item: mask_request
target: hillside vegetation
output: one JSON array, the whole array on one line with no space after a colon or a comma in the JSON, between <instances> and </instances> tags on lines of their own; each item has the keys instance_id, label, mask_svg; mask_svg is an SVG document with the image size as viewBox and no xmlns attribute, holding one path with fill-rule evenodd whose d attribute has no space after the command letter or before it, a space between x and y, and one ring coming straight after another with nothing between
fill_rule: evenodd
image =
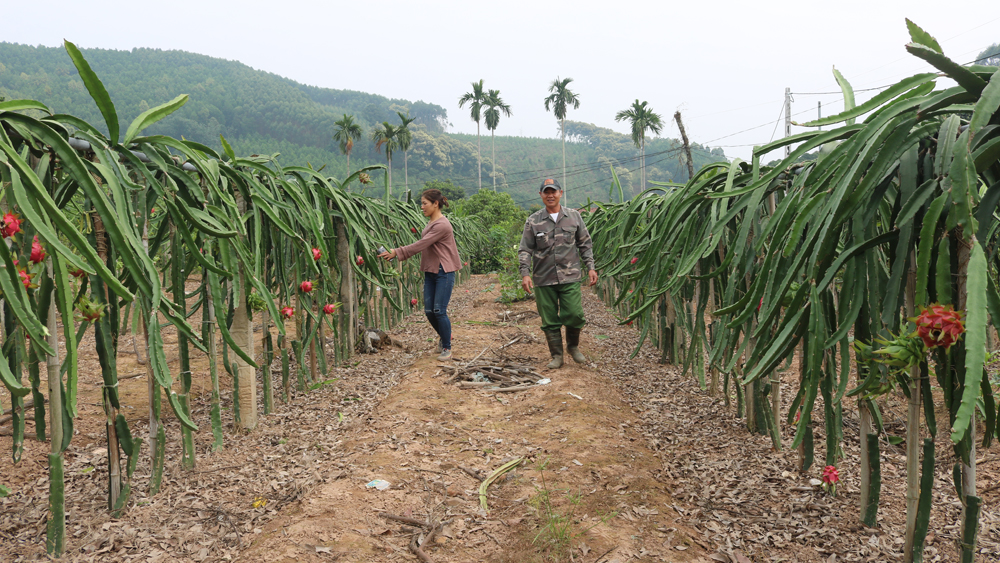
<instances>
[{"instance_id":1,"label":"hillside vegetation","mask_svg":"<svg viewBox=\"0 0 1000 563\"><path fill-rule=\"evenodd\" d=\"M124 123L130 121L144 111L184 93L191 97L183 108L150 128L147 133L190 139L221 150L219 136L223 134L238 154L281 154L280 162L325 167L324 173L340 178L347 176L347 160L333 139L334 123L345 114L352 115L365 131L351 153L351 169L386 161L369 139L373 125L385 121L398 124L397 110L414 117L412 145L406 156L410 188L420 190L427 181L450 180L470 194L477 190L476 136L446 133L448 109L432 103L389 98L375 94L308 86L240 63L186 52L138 48L128 51L83 49L84 56L103 80ZM99 125L104 121L63 48L0 43L0 97L8 99L36 99L56 112L70 114ZM585 123L567 121L567 187L573 204L580 204L588 197L607 201L613 164L628 198L639 190L638 151L628 136ZM556 139L496 136L497 188L508 192L522 208L537 203L537 185L542 177L562 174L561 143ZM684 181L688 178L677 140L648 139L646 149L649 182ZM726 159L720 148L710 152L696 145L692 148L696 169L707 163ZM483 186L492 186L489 136L483 136ZM405 191L404 174L393 174L394 194ZM402 173L404 155L396 152L392 167ZM451 120L469 118L463 111Z\"/></svg>"}]
</instances>

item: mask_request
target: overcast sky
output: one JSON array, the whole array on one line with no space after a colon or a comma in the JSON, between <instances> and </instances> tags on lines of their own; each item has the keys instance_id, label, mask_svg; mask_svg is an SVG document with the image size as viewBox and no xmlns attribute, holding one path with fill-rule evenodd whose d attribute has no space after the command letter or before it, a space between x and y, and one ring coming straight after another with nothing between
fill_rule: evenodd
<instances>
[{"instance_id":1,"label":"overcast sky","mask_svg":"<svg viewBox=\"0 0 1000 563\"><path fill-rule=\"evenodd\" d=\"M448 109L451 132L475 133L475 124L456 102L475 80L484 79L486 88L499 89L514 116L502 119L497 134L556 138L556 119L542 108L549 84L557 77L571 77L582 104L567 117L628 133L627 124L615 122L614 115L639 98L664 117L663 136L680 137L671 115L680 109L691 141L723 147L727 155L749 158L752 146L783 136L778 120L786 86L795 93L792 110L802 122L815 116L820 101L826 116L842 110L839 94L807 95L838 90L830 69L835 65L857 90L887 85L930 67L903 50L908 38L904 18L909 17L937 38L948 56L963 63L1000 38L1000 1L844 0L836 2L767 1L747 2L594 1L552 2L546 0L493 2L396 0L343 2L174 0L168 3L51 1L42 3L12 2L3 7L2 41L55 47L67 38L82 48L130 49L137 47L176 49L234 60L314 86L355 90L438 104ZM858 93L859 103L877 92Z\"/></svg>"}]
</instances>

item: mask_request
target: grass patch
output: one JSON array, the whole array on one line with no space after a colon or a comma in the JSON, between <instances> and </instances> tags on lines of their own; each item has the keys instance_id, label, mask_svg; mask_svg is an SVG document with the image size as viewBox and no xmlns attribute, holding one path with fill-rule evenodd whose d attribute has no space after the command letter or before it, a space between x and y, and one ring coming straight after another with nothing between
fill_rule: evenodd
<instances>
[{"instance_id":1,"label":"grass patch","mask_svg":"<svg viewBox=\"0 0 1000 563\"><path fill-rule=\"evenodd\" d=\"M572 561L572 551L577 540L598 525L608 522L617 515L617 511L601 514L595 523L585 526L579 521L577 513L582 501L582 494L550 488L545 476L549 460L545 459L537 468L540 476L541 486L535 485L535 494L528 502L538 520L538 529L532 539L532 543L544 561Z\"/></svg>"}]
</instances>

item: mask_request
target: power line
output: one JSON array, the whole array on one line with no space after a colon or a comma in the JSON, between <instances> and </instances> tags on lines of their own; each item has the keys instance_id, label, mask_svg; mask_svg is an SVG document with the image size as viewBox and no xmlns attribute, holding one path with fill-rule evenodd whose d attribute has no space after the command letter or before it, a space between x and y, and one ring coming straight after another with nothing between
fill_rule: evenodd
<instances>
[{"instance_id":1,"label":"power line","mask_svg":"<svg viewBox=\"0 0 1000 563\"><path fill-rule=\"evenodd\" d=\"M844 93L841 91L832 91L830 92L793 92L790 94L797 95L841 95ZM887 85L864 89L852 90L855 93L872 91L877 90L882 90L888 88L894 84L889 84L891 85Z\"/></svg>"},{"instance_id":2,"label":"power line","mask_svg":"<svg viewBox=\"0 0 1000 563\"><path fill-rule=\"evenodd\" d=\"M962 32L957 34L942 41L941 43L945 43L989 24L1000 20L1000 17L998 17ZM902 60L909 59L905 56L901 57L874 68L855 74L856 78L892 65Z\"/></svg>"},{"instance_id":3,"label":"power line","mask_svg":"<svg viewBox=\"0 0 1000 563\"><path fill-rule=\"evenodd\" d=\"M561 172L561 167L547 168L517 172L511 172L504 175L508 177L513 176L532 175L528 177L505 182L508 185L520 185L540 181L553 175L548 173ZM567 167L567 177L576 177L604 167L608 164L601 161L590 161ZM642 157L637 155L633 157L621 158L604 157L616 166L624 166L625 164L638 161ZM679 146L674 148L645 154L646 157L654 157L664 154L672 154L679 150ZM450 176L449 179L456 180L474 180L476 176ZM694 146L692 150L698 151L711 156L711 152ZM407 183L393 185L402 189L410 187ZM545 174L538 174L538 172L545 172Z\"/></svg>"}]
</instances>

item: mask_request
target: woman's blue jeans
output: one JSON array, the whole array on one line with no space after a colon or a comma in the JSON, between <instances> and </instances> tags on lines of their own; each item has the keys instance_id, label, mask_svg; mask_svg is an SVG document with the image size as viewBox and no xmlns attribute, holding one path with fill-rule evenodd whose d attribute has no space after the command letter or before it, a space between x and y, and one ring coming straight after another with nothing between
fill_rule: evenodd
<instances>
[{"instance_id":1,"label":"woman's blue jeans","mask_svg":"<svg viewBox=\"0 0 1000 563\"><path fill-rule=\"evenodd\" d=\"M451 323L447 313L447 309L453 289L455 280L455 272L444 272L443 267L439 266L438 273L425 272L424 293L424 304L425 314L430 324L439 335L442 350L451 350Z\"/></svg>"}]
</instances>

